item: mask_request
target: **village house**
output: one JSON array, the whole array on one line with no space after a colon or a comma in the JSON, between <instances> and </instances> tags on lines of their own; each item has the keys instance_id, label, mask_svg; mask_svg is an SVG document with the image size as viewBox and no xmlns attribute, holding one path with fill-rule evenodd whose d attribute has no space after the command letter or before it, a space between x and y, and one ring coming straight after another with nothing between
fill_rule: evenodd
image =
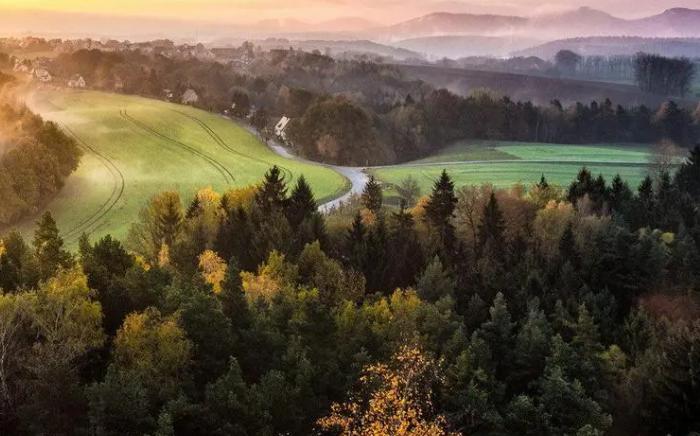
<instances>
[{"instance_id":1,"label":"village house","mask_svg":"<svg viewBox=\"0 0 700 436\"><path fill-rule=\"evenodd\" d=\"M67 82L67 86L71 88L79 88L81 89L86 87L86 82L82 76L78 74L76 74Z\"/></svg>"},{"instance_id":2,"label":"village house","mask_svg":"<svg viewBox=\"0 0 700 436\"><path fill-rule=\"evenodd\" d=\"M20 62L20 61L16 59L13 71L19 73L24 73L29 74L30 72L30 68L26 63Z\"/></svg>"},{"instance_id":3,"label":"village house","mask_svg":"<svg viewBox=\"0 0 700 436\"><path fill-rule=\"evenodd\" d=\"M192 88L186 90L182 96L181 100L183 104L194 104L198 102L199 98L197 94Z\"/></svg>"},{"instance_id":4,"label":"village house","mask_svg":"<svg viewBox=\"0 0 700 436\"><path fill-rule=\"evenodd\" d=\"M282 117L275 126L275 135L281 140L286 142L287 139L286 134L286 130L291 120L286 116L282 116Z\"/></svg>"},{"instance_id":5,"label":"village house","mask_svg":"<svg viewBox=\"0 0 700 436\"><path fill-rule=\"evenodd\" d=\"M52 81L52 77L50 73L45 69L41 68L36 68L33 72L33 77L38 81L43 83L47 83Z\"/></svg>"}]
</instances>

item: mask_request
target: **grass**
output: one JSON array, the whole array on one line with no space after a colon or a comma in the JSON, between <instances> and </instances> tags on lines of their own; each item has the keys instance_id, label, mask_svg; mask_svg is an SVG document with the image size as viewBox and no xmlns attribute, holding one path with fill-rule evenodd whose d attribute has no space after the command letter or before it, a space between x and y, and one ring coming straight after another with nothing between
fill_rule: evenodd
<instances>
[{"instance_id":1,"label":"grass","mask_svg":"<svg viewBox=\"0 0 700 436\"><path fill-rule=\"evenodd\" d=\"M452 145L427 158L397 166L371 169L372 174L386 184L390 185L388 196L392 196L391 185L397 185L410 174L418 181L422 194L427 194L443 169L447 170L457 186L489 183L501 188L506 188L518 183L529 185L537 182L543 174L550 183L568 186L578 173L582 166L586 166L594 175L601 174L609 181L618 174L635 188L648 173L650 159L652 155L651 146L638 144L621 144L570 145L490 141L463 141Z\"/></svg>"},{"instance_id":2,"label":"grass","mask_svg":"<svg viewBox=\"0 0 700 436\"><path fill-rule=\"evenodd\" d=\"M349 189L348 181L341 175L327 168L282 158L275 154L247 130L220 116L192 108L144 98L88 91L53 90L36 94L29 105L47 119L55 121L78 140L85 152L78 170L68 178L66 185L57 197L46 206L54 216L69 246L74 247L83 231L94 238L109 234L122 239L150 197L165 190L177 190L186 204L198 188L211 187L218 192L257 183L273 164L283 168L289 184L302 174L308 179L319 201L334 198ZM34 217L16 227L27 236L33 229Z\"/></svg>"}]
</instances>

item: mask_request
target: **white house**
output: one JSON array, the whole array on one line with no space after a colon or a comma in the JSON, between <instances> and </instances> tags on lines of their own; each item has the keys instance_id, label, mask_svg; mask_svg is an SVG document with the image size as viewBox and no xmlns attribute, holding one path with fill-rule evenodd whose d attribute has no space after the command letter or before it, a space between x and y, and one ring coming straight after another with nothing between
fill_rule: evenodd
<instances>
[{"instance_id":1,"label":"white house","mask_svg":"<svg viewBox=\"0 0 700 436\"><path fill-rule=\"evenodd\" d=\"M196 92L192 89L187 89L182 96L182 100L181 100L183 104L192 104L197 103L199 98Z\"/></svg>"},{"instance_id":2,"label":"white house","mask_svg":"<svg viewBox=\"0 0 700 436\"><path fill-rule=\"evenodd\" d=\"M81 89L86 87L86 82L82 76L76 74L67 82L67 86L71 88L81 88Z\"/></svg>"},{"instance_id":3,"label":"white house","mask_svg":"<svg viewBox=\"0 0 700 436\"><path fill-rule=\"evenodd\" d=\"M291 120L287 117L286 116L282 116L282 117L275 126L275 135L279 138L285 141L287 140L286 135L286 130Z\"/></svg>"},{"instance_id":4,"label":"white house","mask_svg":"<svg viewBox=\"0 0 700 436\"><path fill-rule=\"evenodd\" d=\"M45 69L41 68L38 68L34 70L33 74L34 78L40 82L45 83L51 82L52 81L52 77L50 73Z\"/></svg>"}]
</instances>

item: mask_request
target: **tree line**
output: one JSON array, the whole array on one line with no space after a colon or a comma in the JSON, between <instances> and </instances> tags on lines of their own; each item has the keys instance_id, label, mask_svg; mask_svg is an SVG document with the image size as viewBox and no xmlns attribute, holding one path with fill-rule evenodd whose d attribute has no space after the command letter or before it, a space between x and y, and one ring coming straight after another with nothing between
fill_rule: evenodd
<instances>
[{"instance_id":1,"label":"tree line","mask_svg":"<svg viewBox=\"0 0 700 436\"><path fill-rule=\"evenodd\" d=\"M674 175L662 168L633 189L617 176L611 182L584 169L568 187L553 186L543 177L537 185L500 190L487 185L457 187L446 171L435 181L431 194L396 208L386 207L381 183L372 178L361 196L327 216L319 215L313 193L303 177L286 181L278 168L272 168L258 185L218 193L204 188L186 202L175 192L158 193L144 208L124 243L109 236L93 241L83 235L77 253L69 253L49 212L40 219L30 244L17 233L4 234L0 248L0 429L3 434L169 434L198 435L300 434L506 435L686 434L696 428L700 393L694 380L700 377L696 356L700 341L697 293L700 287L700 146Z\"/></svg>"},{"instance_id":2,"label":"tree line","mask_svg":"<svg viewBox=\"0 0 700 436\"><path fill-rule=\"evenodd\" d=\"M282 114L292 118L287 137L291 145L303 156L332 163L352 165L385 164L415 159L429 154L453 141L467 138L567 143L619 141L650 142L669 139L683 146L692 146L698 137L697 114L671 101L656 109L644 106L626 107L607 101L574 104L567 106L556 100L541 106L481 92L462 97L443 89L434 89L425 83L404 78L395 67L363 61L340 61L320 54L289 50L258 52L247 67L210 61L173 59L137 52L105 53L98 50L82 50L57 57L52 67L59 77L82 73L90 87L163 98L165 89L169 89L177 100L187 88L195 90L199 98L195 105L204 109L221 112L252 123L267 137L273 137L273 126Z\"/></svg>"},{"instance_id":3,"label":"tree line","mask_svg":"<svg viewBox=\"0 0 700 436\"><path fill-rule=\"evenodd\" d=\"M668 96L674 95L685 97L689 92L695 76L695 66L688 58L668 58L658 55L653 54L639 53L634 58L635 80L642 91Z\"/></svg>"},{"instance_id":4,"label":"tree line","mask_svg":"<svg viewBox=\"0 0 700 436\"><path fill-rule=\"evenodd\" d=\"M66 135L54 123L44 121L25 106L5 101L0 104L0 205L0 228L15 223L19 220L36 212L52 198L63 187L65 180L77 167L82 153L74 140ZM0 100L11 100L0 96Z\"/></svg>"}]
</instances>

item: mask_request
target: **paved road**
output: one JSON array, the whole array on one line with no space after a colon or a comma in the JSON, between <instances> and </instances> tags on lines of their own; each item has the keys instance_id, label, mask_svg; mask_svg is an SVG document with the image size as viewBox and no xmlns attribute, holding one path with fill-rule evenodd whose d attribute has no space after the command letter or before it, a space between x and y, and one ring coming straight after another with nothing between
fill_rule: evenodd
<instances>
[{"instance_id":1,"label":"paved road","mask_svg":"<svg viewBox=\"0 0 700 436\"><path fill-rule=\"evenodd\" d=\"M361 194L368 182L369 178L362 167L351 167L332 165L308 160L297 156L291 153L289 149L274 141L269 141L268 146L277 154L283 157L300 161L311 164L324 166L333 170L341 174L351 182L351 189L343 195L333 200L327 202L319 206L319 211L325 213L337 207L343 203L348 201L352 196Z\"/></svg>"},{"instance_id":2,"label":"paved road","mask_svg":"<svg viewBox=\"0 0 700 436\"><path fill-rule=\"evenodd\" d=\"M298 156L292 153L288 148L283 146L274 140L264 141L261 137L261 141L265 142L272 151L282 157L314 165L320 165L331 169L339 173L348 179L351 184L351 189L341 196L335 199L319 205L319 211L323 213L327 213L347 201L354 195L358 195L362 193L369 179L368 175L364 172L365 168L359 167L351 167L332 165L309 160ZM234 121L254 135L260 137L259 133L251 126L245 123Z\"/></svg>"},{"instance_id":3,"label":"paved road","mask_svg":"<svg viewBox=\"0 0 700 436\"><path fill-rule=\"evenodd\" d=\"M270 141L266 144L277 154L285 158L292 159L316 165L321 165L334 170L347 178L351 183L351 189L343 195L319 206L319 211L326 213L347 201L354 195L361 194L369 179L366 170L371 169L383 169L396 167L397 165L376 166L368 167L351 167L331 165L308 160L295 155L287 148L274 141ZM608 165L623 166L651 166L652 164L647 161L632 162L597 160L588 160L584 161L572 159L544 160L509 159L511 160L482 160L460 161L407 163L399 165L406 167L445 166L489 164L512 163L557 164L576 164L582 166ZM240 124L256 136L259 135L250 125Z\"/></svg>"}]
</instances>

